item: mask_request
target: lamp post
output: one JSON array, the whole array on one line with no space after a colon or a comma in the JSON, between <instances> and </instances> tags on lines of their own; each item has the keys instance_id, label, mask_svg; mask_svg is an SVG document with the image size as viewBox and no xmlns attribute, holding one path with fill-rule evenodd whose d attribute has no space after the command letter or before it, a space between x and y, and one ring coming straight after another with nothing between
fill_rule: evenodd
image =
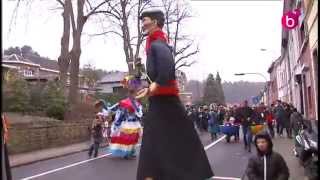
<instances>
[{"instance_id":1,"label":"lamp post","mask_svg":"<svg viewBox=\"0 0 320 180\"><path fill-rule=\"evenodd\" d=\"M237 76L252 75L258 75L264 78L265 82L265 88L266 86L268 81L266 77L261 73L256 72L254 73L236 73L233 75ZM263 97L263 101L266 105L267 104L266 99L268 98L265 99L264 95Z\"/></svg>"},{"instance_id":2,"label":"lamp post","mask_svg":"<svg viewBox=\"0 0 320 180\"><path fill-rule=\"evenodd\" d=\"M236 73L233 75L240 76L249 75L247 74L251 75L249 74L258 75L264 78L265 82L267 82L268 81L266 77L261 73Z\"/></svg>"}]
</instances>

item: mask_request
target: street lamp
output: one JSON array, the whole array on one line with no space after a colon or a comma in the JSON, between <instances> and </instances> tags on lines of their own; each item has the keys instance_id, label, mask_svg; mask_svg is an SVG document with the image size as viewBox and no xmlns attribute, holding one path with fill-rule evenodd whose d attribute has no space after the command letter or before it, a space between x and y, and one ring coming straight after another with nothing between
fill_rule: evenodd
<instances>
[{"instance_id":1,"label":"street lamp","mask_svg":"<svg viewBox=\"0 0 320 180\"><path fill-rule=\"evenodd\" d=\"M266 88L268 80L267 79L262 73L236 73L233 75L238 76L243 76L249 74L250 75L251 74L258 75L264 78L265 82L265 88ZM265 101L264 99L263 101Z\"/></svg>"},{"instance_id":2,"label":"street lamp","mask_svg":"<svg viewBox=\"0 0 320 180\"><path fill-rule=\"evenodd\" d=\"M241 76L251 74L258 75L262 77L263 77L266 82L268 81L266 77L261 73L236 73L233 75L237 76Z\"/></svg>"}]
</instances>

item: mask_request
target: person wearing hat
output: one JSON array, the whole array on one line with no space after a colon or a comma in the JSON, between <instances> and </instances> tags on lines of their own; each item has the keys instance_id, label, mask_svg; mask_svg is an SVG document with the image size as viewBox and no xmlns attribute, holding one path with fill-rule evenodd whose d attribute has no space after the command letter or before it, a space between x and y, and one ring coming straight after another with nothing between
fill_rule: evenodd
<instances>
[{"instance_id":1,"label":"person wearing hat","mask_svg":"<svg viewBox=\"0 0 320 180\"><path fill-rule=\"evenodd\" d=\"M156 11L146 11L142 13L141 18L144 32L148 35L146 42L146 51L147 57L146 66L147 74L150 79L150 85L139 92L137 98L141 98L145 96L149 96L149 107L144 124L144 128L137 172L137 180L203 180L214 176L204 149L191 120L187 115L186 111L179 98L179 92L175 75L175 64L171 48L169 47L167 37L162 30L165 20L164 15L162 11L154 10Z\"/></svg>"},{"instance_id":2,"label":"person wearing hat","mask_svg":"<svg viewBox=\"0 0 320 180\"><path fill-rule=\"evenodd\" d=\"M289 170L285 161L281 155L273 150L273 144L270 135L267 133L260 133L255 136L254 144L255 144L257 151L257 155L254 156L250 158L247 167L246 174L249 180L288 180L289 178Z\"/></svg>"}]
</instances>

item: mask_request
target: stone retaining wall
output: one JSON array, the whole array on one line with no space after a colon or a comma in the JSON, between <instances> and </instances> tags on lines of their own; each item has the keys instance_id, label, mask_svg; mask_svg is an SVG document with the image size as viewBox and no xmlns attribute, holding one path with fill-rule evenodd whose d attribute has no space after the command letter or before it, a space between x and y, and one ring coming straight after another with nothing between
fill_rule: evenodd
<instances>
[{"instance_id":1,"label":"stone retaining wall","mask_svg":"<svg viewBox=\"0 0 320 180\"><path fill-rule=\"evenodd\" d=\"M38 120L34 122L26 121L23 123L24 116L20 116L19 123L11 123L9 130L9 139L8 146L9 154L13 154L20 153L49 148L67 145L80 142L86 141L90 139L90 134L88 129L91 125L90 120L86 121L78 122L66 122L54 120L49 121L45 120L41 121L41 117L36 117ZM24 117L30 119L30 116ZM10 121L10 116L8 116L8 117Z\"/></svg>"}]
</instances>

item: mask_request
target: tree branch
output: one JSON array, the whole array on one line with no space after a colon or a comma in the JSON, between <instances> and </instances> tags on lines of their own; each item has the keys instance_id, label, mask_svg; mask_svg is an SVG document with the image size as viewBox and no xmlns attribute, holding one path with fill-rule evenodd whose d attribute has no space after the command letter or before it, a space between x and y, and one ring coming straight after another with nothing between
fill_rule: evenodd
<instances>
[{"instance_id":1,"label":"tree branch","mask_svg":"<svg viewBox=\"0 0 320 180\"><path fill-rule=\"evenodd\" d=\"M189 63L185 62L177 67L176 66L175 70L178 70L182 67L189 67L196 63L195 59L193 62L192 60L192 62L188 64Z\"/></svg>"},{"instance_id":2,"label":"tree branch","mask_svg":"<svg viewBox=\"0 0 320 180\"><path fill-rule=\"evenodd\" d=\"M199 49L198 46L196 50L192 52L187 54L188 55L182 56L179 58L178 59L175 63L176 64L183 60L184 59L188 58L198 53L199 51Z\"/></svg>"},{"instance_id":3,"label":"tree branch","mask_svg":"<svg viewBox=\"0 0 320 180\"><path fill-rule=\"evenodd\" d=\"M74 37L77 28L75 23L75 19L73 9L72 1L70 0L66 0L69 1L70 5L71 6L67 6L71 8L69 8L71 21L73 31L73 35Z\"/></svg>"},{"instance_id":4,"label":"tree branch","mask_svg":"<svg viewBox=\"0 0 320 180\"><path fill-rule=\"evenodd\" d=\"M61 5L62 5L63 8L65 5L61 0L55 0Z\"/></svg>"},{"instance_id":5,"label":"tree branch","mask_svg":"<svg viewBox=\"0 0 320 180\"><path fill-rule=\"evenodd\" d=\"M192 41L184 47L182 48L177 52L176 52L175 56L176 55L182 54L193 45L193 41Z\"/></svg>"},{"instance_id":6,"label":"tree branch","mask_svg":"<svg viewBox=\"0 0 320 180\"><path fill-rule=\"evenodd\" d=\"M120 4L120 2L116 4L113 6L111 5L110 1L108 1L108 5L111 9L111 11L113 11L117 14L115 16L119 17L120 20L121 18L121 14L115 7Z\"/></svg>"},{"instance_id":7,"label":"tree branch","mask_svg":"<svg viewBox=\"0 0 320 180\"><path fill-rule=\"evenodd\" d=\"M89 0L86 0L88 5L89 5L91 11L93 8Z\"/></svg>"},{"instance_id":8,"label":"tree branch","mask_svg":"<svg viewBox=\"0 0 320 180\"><path fill-rule=\"evenodd\" d=\"M85 16L89 18L89 16L93 15L91 14L95 14L98 12L96 12L98 8L99 8L108 2L110 1L108 0L106 0L102 2L90 11L90 12Z\"/></svg>"},{"instance_id":9,"label":"tree branch","mask_svg":"<svg viewBox=\"0 0 320 180\"><path fill-rule=\"evenodd\" d=\"M108 31L104 32L95 34L90 34L87 36L96 36L105 35L111 33L118 35L122 38L123 38L123 35L115 31Z\"/></svg>"}]
</instances>

